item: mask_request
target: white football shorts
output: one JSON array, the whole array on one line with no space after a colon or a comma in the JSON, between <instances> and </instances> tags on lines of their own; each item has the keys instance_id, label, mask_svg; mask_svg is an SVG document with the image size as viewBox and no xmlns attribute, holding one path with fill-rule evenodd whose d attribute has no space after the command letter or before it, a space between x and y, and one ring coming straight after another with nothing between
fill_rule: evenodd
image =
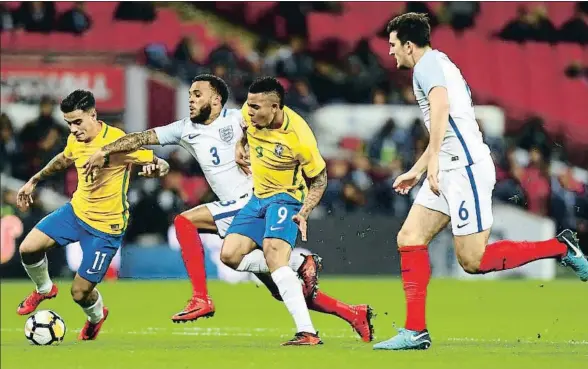
<instances>
[{"instance_id":1,"label":"white football shorts","mask_svg":"<svg viewBox=\"0 0 588 369\"><path fill-rule=\"evenodd\" d=\"M228 201L217 201L200 205L207 207L211 213L217 227L219 236L224 238L228 229L237 213L248 203L251 198L251 194L246 194L236 199Z\"/></svg>"},{"instance_id":2,"label":"white football shorts","mask_svg":"<svg viewBox=\"0 0 588 369\"><path fill-rule=\"evenodd\" d=\"M451 218L453 235L460 236L478 233L490 228L493 224L492 205L492 194L496 181L495 167L492 159L489 155L487 158L472 165L445 171L440 170L438 179L441 195L437 196L430 189L428 180L425 180L415 199L415 203L432 210L438 211L447 215Z\"/></svg>"}]
</instances>

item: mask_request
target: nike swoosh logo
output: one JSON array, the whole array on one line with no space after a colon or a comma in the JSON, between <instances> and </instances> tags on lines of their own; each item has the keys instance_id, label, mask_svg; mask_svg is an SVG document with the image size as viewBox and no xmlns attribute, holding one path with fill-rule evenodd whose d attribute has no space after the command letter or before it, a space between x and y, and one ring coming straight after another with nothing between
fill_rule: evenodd
<instances>
[{"instance_id":1,"label":"nike swoosh logo","mask_svg":"<svg viewBox=\"0 0 588 369\"><path fill-rule=\"evenodd\" d=\"M564 237L562 237L565 241L568 246L572 248L575 253L575 256L573 257L582 258L583 256L583 254L581 250L574 245L574 244Z\"/></svg>"},{"instance_id":2,"label":"nike swoosh logo","mask_svg":"<svg viewBox=\"0 0 588 369\"><path fill-rule=\"evenodd\" d=\"M269 230L274 231L283 229L283 227L279 227L275 228L273 226L269 228L271 229Z\"/></svg>"},{"instance_id":3,"label":"nike swoosh logo","mask_svg":"<svg viewBox=\"0 0 588 369\"><path fill-rule=\"evenodd\" d=\"M86 272L86 273L91 275L96 274L99 272L97 271L91 271L89 268Z\"/></svg>"},{"instance_id":4,"label":"nike swoosh logo","mask_svg":"<svg viewBox=\"0 0 588 369\"><path fill-rule=\"evenodd\" d=\"M460 229L470 224L469 222L464 224L458 225L457 224L457 228Z\"/></svg>"},{"instance_id":5,"label":"nike swoosh logo","mask_svg":"<svg viewBox=\"0 0 588 369\"><path fill-rule=\"evenodd\" d=\"M190 139L192 139L199 136L201 134L189 134L188 137Z\"/></svg>"},{"instance_id":6,"label":"nike swoosh logo","mask_svg":"<svg viewBox=\"0 0 588 369\"><path fill-rule=\"evenodd\" d=\"M422 333L416 336L411 336L410 340L414 342L428 335L428 333Z\"/></svg>"}]
</instances>

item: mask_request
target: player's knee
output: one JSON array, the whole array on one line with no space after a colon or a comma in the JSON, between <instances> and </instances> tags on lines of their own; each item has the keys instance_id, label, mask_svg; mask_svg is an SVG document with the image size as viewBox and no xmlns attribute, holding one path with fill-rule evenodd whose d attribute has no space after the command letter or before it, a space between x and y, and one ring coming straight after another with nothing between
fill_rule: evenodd
<instances>
[{"instance_id":1,"label":"player's knee","mask_svg":"<svg viewBox=\"0 0 588 369\"><path fill-rule=\"evenodd\" d=\"M418 233L409 229L402 227L397 236L397 244L398 248L409 246L423 245L427 243L422 238Z\"/></svg>"},{"instance_id":2,"label":"player's knee","mask_svg":"<svg viewBox=\"0 0 588 369\"><path fill-rule=\"evenodd\" d=\"M92 292L92 288L88 288L82 285L79 285L74 283L72 286L71 290L71 294L72 298L76 303L80 304L84 302Z\"/></svg>"},{"instance_id":3,"label":"player's knee","mask_svg":"<svg viewBox=\"0 0 588 369\"><path fill-rule=\"evenodd\" d=\"M220 257L220 258L223 263L224 264L229 267L233 269L236 269L239 265L241 261L242 255L236 255L239 254L235 252L235 248L229 247L225 247L225 245L224 244L221 250Z\"/></svg>"},{"instance_id":4,"label":"player's knee","mask_svg":"<svg viewBox=\"0 0 588 369\"><path fill-rule=\"evenodd\" d=\"M479 274L481 261L481 256L474 253L468 252L463 252L459 254L458 253L457 258L459 263L465 272L469 274Z\"/></svg>"}]
</instances>

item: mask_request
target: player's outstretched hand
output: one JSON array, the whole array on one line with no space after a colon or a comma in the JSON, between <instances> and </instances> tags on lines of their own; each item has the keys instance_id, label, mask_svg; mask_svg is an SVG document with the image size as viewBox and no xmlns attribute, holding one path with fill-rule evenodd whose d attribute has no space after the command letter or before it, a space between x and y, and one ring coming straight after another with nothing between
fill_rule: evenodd
<instances>
[{"instance_id":1,"label":"player's outstretched hand","mask_svg":"<svg viewBox=\"0 0 588 369\"><path fill-rule=\"evenodd\" d=\"M393 184L393 187L396 192L400 194L405 195L418 183L423 173L412 172L414 171L409 171L397 177Z\"/></svg>"},{"instance_id":2,"label":"player's outstretched hand","mask_svg":"<svg viewBox=\"0 0 588 369\"><path fill-rule=\"evenodd\" d=\"M437 157L430 159L428 164L427 173L427 179L429 183L429 186L432 192L438 196L440 196L439 183L438 179L439 167L439 162Z\"/></svg>"},{"instance_id":3,"label":"player's outstretched hand","mask_svg":"<svg viewBox=\"0 0 588 369\"><path fill-rule=\"evenodd\" d=\"M157 164L152 163L147 165L143 165L141 172L139 172L139 176L151 178L162 177L168 174L170 169L169 164L165 160L158 158Z\"/></svg>"},{"instance_id":4,"label":"player's outstretched hand","mask_svg":"<svg viewBox=\"0 0 588 369\"><path fill-rule=\"evenodd\" d=\"M297 214L292 217L293 221L297 224L301 234L301 240L304 242L308 241L307 240L307 221L305 217L300 214Z\"/></svg>"},{"instance_id":5,"label":"player's outstretched hand","mask_svg":"<svg viewBox=\"0 0 588 369\"><path fill-rule=\"evenodd\" d=\"M243 172L248 175L251 175L249 156L248 150L241 144L237 144L236 146L235 155L235 160L238 165Z\"/></svg>"},{"instance_id":6,"label":"player's outstretched hand","mask_svg":"<svg viewBox=\"0 0 588 369\"><path fill-rule=\"evenodd\" d=\"M82 174L86 176L86 182L88 176L91 176L93 172L99 169L103 168L106 163L107 159L107 154L102 150L98 150L89 158L83 166L84 170Z\"/></svg>"},{"instance_id":7,"label":"player's outstretched hand","mask_svg":"<svg viewBox=\"0 0 588 369\"><path fill-rule=\"evenodd\" d=\"M22 211L27 210L29 206L33 203L33 199L32 194L34 192L36 185L31 179L26 184L18 190L16 202L17 202L17 207Z\"/></svg>"}]
</instances>

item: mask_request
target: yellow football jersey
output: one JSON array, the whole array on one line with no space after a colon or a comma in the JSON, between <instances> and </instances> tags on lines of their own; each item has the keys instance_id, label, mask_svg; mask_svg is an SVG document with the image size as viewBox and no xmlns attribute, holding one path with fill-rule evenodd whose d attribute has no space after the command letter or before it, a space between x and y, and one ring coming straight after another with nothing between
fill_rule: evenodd
<instances>
[{"instance_id":1,"label":"yellow football jersey","mask_svg":"<svg viewBox=\"0 0 588 369\"><path fill-rule=\"evenodd\" d=\"M284 120L282 126L278 129L258 129L253 126L247 112L248 108L246 104L242 108L243 119L247 127L246 131L250 154L251 167L253 178L254 194L260 198L266 198L281 193L287 193L303 203L307 192L307 187L302 172L309 178L313 178L321 172L326 166L325 162L320 153L314 135L305 120L288 107L284 107Z\"/></svg>"},{"instance_id":2,"label":"yellow football jersey","mask_svg":"<svg viewBox=\"0 0 588 369\"><path fill-rule=\"evenodd\" d=\"M99 134L90 142L78 142L73 135L69 136L64 152L65 156L74 161L78 175L77 189L74 193L71 202L74 212L79 219L98 230L110 234L122 234L126 228L129 214L128 209L127 194L131 164L147 164L153 162L154 156L153 151L143 149L127 154L111 154L108 164L98 173L93 182L85 178L83 166L89 158L93 154L102 147L125 135L124 131L101 122L102 128Z\"/></svg>"}]
</instances>

